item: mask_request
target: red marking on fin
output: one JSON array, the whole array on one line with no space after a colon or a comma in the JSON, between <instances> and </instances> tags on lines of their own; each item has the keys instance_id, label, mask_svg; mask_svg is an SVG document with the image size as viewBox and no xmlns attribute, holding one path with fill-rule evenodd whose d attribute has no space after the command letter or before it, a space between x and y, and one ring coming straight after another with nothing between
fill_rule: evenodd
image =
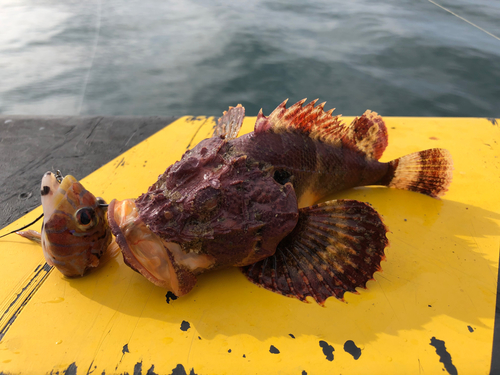
<instances>
[{"instance_id":1,"label":"red marking on fin","mask_svg":"<svg viewBox=\"0 0 500 375\"><path fill-rule=\"evenodd\" d=\"M384 178L380 181L380 184L395 188L419 192L434 197L438 197L444 195L452 181L453 162L452 157L448 150L436 148L413 153L394 160L390 162L388 172Z\"/></svg>"},{"instance_id":2,"label":"red marking on fin","mask_svg":"<svg viewBox=\"0 0 500 375\"><path fill-rule=\"evenodd\" d=\"M324 108L325 102L315 106L317 99L304 106L305 98L287 109L285 100L267 117L262 114L262 110L259 112L255 126L255 133L271 131L276 133L283 132L298 132L315 139L319 139L325 142L335 144L341 141L343 146L374 159L379 159L386 147L388 142L387 130L381 116L368 110L360 117L355 118L353 122L347 126L340 121L340 115L332 117L333 109L325 112Z\"/></svg>"},{"instance_id":3,"label":"red marking on fin","mask_svg":"<svg viewBox=\"0 0 500 375\"><path fill-rule=\"evenodd\" d=\"M360 151L369 157L376 160L380 159L388 144L388 135L386 126L381 116L380 116L375 112L368 110L360 117L356 117L350 125L346 127L343 127L340 136L341 136L343 145L355 150Z\"/></svg>"},{"instance_id":4,"label":"red marking on fin","mask_svg":"<svg viewBox=\"0 0 500 375\"><path fill-rule=\"evenodd\" d=\"M310 296L322 306L328 297L333 296L343 301L345 291L356 293L356 288L361 287L365 288L367 283L380 268L380 262L385 258L384 250L388 243L386 236L387 229L378 213L368 204L353 200L335 200L301 209L297 226L287 237L280 242L274 255L259 262L242 268L243 272L249 280L269 290L307 302L305 297Z\"/></svg>"}]
</instances>

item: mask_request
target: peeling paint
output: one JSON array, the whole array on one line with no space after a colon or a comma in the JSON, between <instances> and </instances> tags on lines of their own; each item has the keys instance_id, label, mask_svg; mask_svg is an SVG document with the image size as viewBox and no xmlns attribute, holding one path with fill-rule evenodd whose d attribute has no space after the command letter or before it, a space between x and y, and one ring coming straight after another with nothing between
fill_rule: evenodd
<instances>
[{"instance_id":1,"label":"peeling paint","mask_svg":"<svg viewBox=\"0 0 500 375\"><path fill-rule=\"evenodd\" d=\"M319 342L319 346L322 347L323 351L323 353L328 361L333 361L334 357L333 352L336 350L332 347L334 346L329 345L326 341L320 340Z\"/></svg>"},{"instance_id":2,"label":"peeling paint","mask_svg":"<svg viewBox=\"0 0 500 375\"><path fill-rule=\"evenodd\" d=\"M115 368L116 371L118 367L121 363L125 354L127 353L131 353L129 352L128 343L124 345L122 349L122 355L119 362L118 363Z\"/></svg>"},{"instance_id":3,"label":"peeling paint","mask_svg":"<svg viewBox=\"0 0 500 375\"><path fill-rule=\"evenodd\" d=\"M486 119L494 125L494 126L498 126L498 123L496 118L488 118Z\"/></svg>"},{"instance_id":4,"label":"peeling paint","mask_svg":"<svg viewBox=\"0 0 500 375\"><path fill-rule=\"evenodd\" d=\"M171 375L187 375L186 371L183 365L182 364L178 364L172 371ZM193 367L189 373L189 375L198 375L194 372L194 368Z\"/></svg>"},{"instance_id":5,"label":"peeling paint","mask_svg":"<svg viewBox=\"0 0 500 375\"><path fill-rule=\"evenodd\" d=\"M187 331L190 327L190 323L186 321L182 321L180 328L183 331Z\"/></svg>"},{"instance_id":6,"label":"peeling paint","mask_svg":"<svg viewBox=\"0 0 500 375\"><path fill-rule=\"evenodd\" d=\"M136 364L134 367L133 375L142 375L142 361L137 363Z\"/></svg>"},{"instance_id":7,"label":"peeling paint","mask_svg":"<svg viewBox=\"0 0 500 375\"><path fill-rule=\"evenodd\" d=\"M168 291L166 295L166 300L167 304L169 304L171 300L172 301L176 300L178 298L175 294L170 291Z\"/></svg>"},{"instance_id":8,"label":"peeling paint","mask_svg":"<svg viewBox=\"0 0 500 375\"><path fill-rule=\"evenodd\" d=\"M269 350L270 352L270 353L274 354L278 354L281 352L273 345L271 345Z\"/></svg>"},{"instance_id":9,"label":"peeling paint","mask_svg":"<svg viewBox=\"0 0 500 375\"><path fill-rule=\"evenodd\" d=\"M450 375L457 375L458 373L456 367L452 364L452 360L451 356L448 352L445 345L445 342L434 337L432 337L431 340L430 345L434 347L436 350L436 352L440 358L439 362L443 363L446 370Z\"/></svg>"},{"instance_id":10,"label":"peeling paint","mask_svg":"<svg viewBox=\"0 0 500 375\"><path fill-rule=\"evenodd\" d=\"M67 369L63 371L63 374L68 375L76 375L77 373L77 367L75 362L74 362L70 364Z\"/></svg>"},{"instance_id":11,"label":"peeling paint","mask_svg":"<svg viewBox=\"0 0 500 375\"><path fill-rule=\"evenodd\" d=\"M345 342L344 347L344 351L352 355L355 360L358 360L361 355L361 349L358 347L356 345L353 340L349 340Z\"/></svg>"}]
</instances>

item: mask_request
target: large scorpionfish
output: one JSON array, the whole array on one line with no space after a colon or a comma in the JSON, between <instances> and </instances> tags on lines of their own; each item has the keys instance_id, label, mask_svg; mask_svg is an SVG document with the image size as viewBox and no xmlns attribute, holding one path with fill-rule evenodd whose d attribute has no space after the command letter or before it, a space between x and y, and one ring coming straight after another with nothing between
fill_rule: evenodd
<instances>
[{"instance_id":1,"label":"large scorpionfish","mask_svg":"<svg viewBox=\"0 0 500 375\"><path fill-rule=\"evenodd\" d=\"M387 145L387 131L382 117L368 110L349 125L342 124L339 116L334 117L314 101L304 106L303 100L287 109L284 101L267 118L260 111L253 132L237 138L244 116L243 106L232 107L219 119L212 137L202 141L163 173L147 192L138 198L110 202L106 221L104 205L71 176L61 179L48 172L42 181L42 199L45 216L41 237L46 260L67 276L78 276L96 265L109 244L111 230L127 264L156 285L166 288L178 296L185 295L195 286L199 273L231 266L239 267L249 280L269 290L305 301L308 295L322 305L330 295L342 300L346 291L353 292L367 283L379 269L387 244L386 229L379 214L368 204L353 200L334 200L317 204L322 199L333 193L357 186L380 185L419 192L434 197L444 194L451 182L452 158L446 149L432 149L410 154L386 163L378 161ZM33 231L25 237L33 239Z\"/></svg>"}]
</instances>

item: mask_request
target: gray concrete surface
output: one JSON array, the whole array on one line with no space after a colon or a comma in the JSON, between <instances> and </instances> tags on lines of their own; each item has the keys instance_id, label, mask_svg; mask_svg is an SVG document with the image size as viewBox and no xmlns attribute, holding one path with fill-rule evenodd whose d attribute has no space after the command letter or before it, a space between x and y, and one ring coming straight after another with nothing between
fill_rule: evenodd
<instances>
[{"instance_id":1,"label":"gray concrete surface","mask_svg":"<svg viewBox=\"0 0 500 375\"><path fill-rule=\"evenodd\" d=\"M40 183L42 175L47 171L61 170L64 175L70 174L79 179L83 178L125 151L137 144L174 121L176 117L66 117L34 116L0 116L0 229L40 205Z\"/></svg>"}]
</instances>

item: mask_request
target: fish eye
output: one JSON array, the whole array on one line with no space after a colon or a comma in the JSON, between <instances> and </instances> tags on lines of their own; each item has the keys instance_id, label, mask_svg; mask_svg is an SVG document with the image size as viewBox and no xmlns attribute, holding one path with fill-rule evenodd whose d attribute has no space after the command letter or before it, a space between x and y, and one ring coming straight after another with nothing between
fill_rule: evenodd
<instances>
[{"instance_id":1,"label":"fish eye","mask_svg":"<svg viewBox=\"0 0 500 375\"><path fill-rule=\"evenodd\" d=\"M76 212L75 216L77 220L80 225L87 226L95 221L95 210L89 207L85 207L80 209Z\"/></svg>"}]
</instances>

